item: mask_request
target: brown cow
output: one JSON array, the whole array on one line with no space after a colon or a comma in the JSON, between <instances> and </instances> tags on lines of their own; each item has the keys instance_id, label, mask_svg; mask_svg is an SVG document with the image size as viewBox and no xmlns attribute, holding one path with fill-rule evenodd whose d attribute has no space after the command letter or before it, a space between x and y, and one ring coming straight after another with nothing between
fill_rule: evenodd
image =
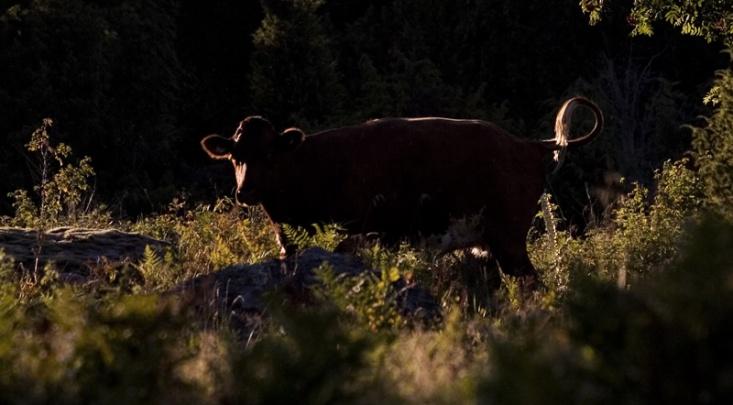
<instances>
[{"instance_id":1,"label":"brown cow","mask_svg":"<svg viewBox=\"0 0 733 405\"><path fill-rule=\"evenodd\" d=\"M340 223L350 234L377 232L389 238L432 234L447 230L450 219L480 214L481 231L478 245L491 251L505 273L534 280L537 274L527 255L526 237L543 191L549 157L559 159L567 147L585 144L601 132L603 120L601 112L595 104L583 97L575 97L564 103L556 118L555 139L539 141L518 139L488 121L438 118L391 118L374 120L354 126L323 131L306 137L301 130L292 127L279 135L267 120L254 116L243 119L231 139L211 134L201 141L203 148L213 159L229 159L234 166L237 184L236 199L241 204L261 204L273 222L279 242L284 246L280 224L285 223L308 227L315 223ZM595 127L585 136L568 141L570 119L576 106L587 106L595 116Z\"/></svg>"}]
</instances>

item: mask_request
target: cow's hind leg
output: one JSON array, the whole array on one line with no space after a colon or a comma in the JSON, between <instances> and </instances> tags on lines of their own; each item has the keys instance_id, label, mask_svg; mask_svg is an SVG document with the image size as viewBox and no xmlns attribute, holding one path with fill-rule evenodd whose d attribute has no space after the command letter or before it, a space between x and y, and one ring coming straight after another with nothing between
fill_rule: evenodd
<instances>
[{"instance_id":1,"label":"cow's hind leg","mask_svg":"<svg viewBox=\"0 0 733 405\"><path fill-rule=\"evenodd\" d=\"M500 238L492 238L490 245L492 253L497 260L501 269L506 274L518 278L521 284L529 289L533 289L537 287L539 283L539 277L537 272L529 259L526 247L526 236L515 236L505 235Z\"/></svg>"}]
</instances>

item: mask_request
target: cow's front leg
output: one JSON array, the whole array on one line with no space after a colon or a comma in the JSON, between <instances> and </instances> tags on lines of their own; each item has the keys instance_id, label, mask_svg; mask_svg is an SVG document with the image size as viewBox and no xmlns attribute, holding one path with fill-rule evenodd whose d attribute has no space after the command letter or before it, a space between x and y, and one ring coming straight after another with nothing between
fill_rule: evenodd
<instances>
[{"instance_id":1,"label":"cow's front leg","mask_svg":"<svg viewBox=\"0 0 733 405\"><path fill-rule=\"evenodd\" d=\"M296 253L297 247L295 244L291 243L285 234L281 225L279 224L273 224L274 232L276 237L276 241L279 247L279 259L284 260L288 257Z\"/></svg>"}]
</instances>

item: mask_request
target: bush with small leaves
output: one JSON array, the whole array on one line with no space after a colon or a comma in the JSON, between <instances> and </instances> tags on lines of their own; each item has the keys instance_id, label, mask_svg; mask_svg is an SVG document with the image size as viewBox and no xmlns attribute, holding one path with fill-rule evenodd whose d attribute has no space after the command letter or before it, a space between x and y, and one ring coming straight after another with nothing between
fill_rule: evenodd
<instances>
[{"instance_id":1,"label":"bush with small leaves","mask_svg":"<svg viewBox=\"0 0 733 405\"><path fill-rule=\"evenodd\" d=\"M614 280L624 286L636 278L654 275L662 271L677 258L680 242L687 224L694 221L701 211L702 191L699 175L689 167L690 163L686 158L675 162L667 161L661 170L655 172L655 193L651 197L648 189L638 184L626 195L619 200L608 224L588 230L584 238L572 238L567 231L558 231L553 239L548 232L530 240L530 254L537 267L544 270L542 274L547 284L557 292L565 292L574 273L592 274L603 279Z\"/></svg>"},{"instance_id":2,"label":"bush with small leaves","mask_svg":"<svg viewBox=\"0 0 733 405\"><path fill-rule=\"evenodd\" d=\"M105 222L110 218L102 209L91 210L91 196L85 195L91 188L89 181L95 173L91 165L91 158L87 156L75 163L68 162L73 152L70 146L62 143L55 145L51 144L50 130L53 126L53 120L46 118L32 134L26 149L38 155L38 167L39 183L34 188L37 198L37 203L26 190L17 190L8 196L13 200L12 204L16 211L15 217L10 220L10 224L38 228L43 228L64 223L76 223L92 221ZM80 206L85 196L88 200L86 206Z\"/></svg>"}]
</instances>

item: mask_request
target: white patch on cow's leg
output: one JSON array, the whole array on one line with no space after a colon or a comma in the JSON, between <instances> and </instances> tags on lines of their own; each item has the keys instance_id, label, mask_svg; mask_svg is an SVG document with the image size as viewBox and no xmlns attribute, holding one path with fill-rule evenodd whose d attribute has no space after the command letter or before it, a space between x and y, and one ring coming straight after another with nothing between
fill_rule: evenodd
<instances>
[{"instance_id":1,"label":"white patch on cow's leg","mask_svg":"<svg viewBox=\"0 0 733 405\"><path fill-rule=\"evenodd\" d=\"M444 253L448 251L466 248L476 246L482 241L481 236L483 231L481 221L482 217L480 213L466 218L466 217L456 220L452 220L446 232L441 237L439 245L439 250Z\"/></svg>"},{"instance_id":2,"label":"white patch on cow's leg","mask_svg":"<svg viewBox=\"0 0 733 405\"><path fill-rule=\"evenodd\" d=\"M287 249L283 246L280 247L279 256L280 260L285 260L287 257Z\"/></svg>"},{"instance_id":3,"label":"white patch on cow's leg","mask_svg":"<svg viewBox=\"0 0 733 405\"><path fill-rule=\"evenodd\" d=\"M281 226L277 224L273 225L276 242L279 247L279 258L283 263L287 258L288 252L286 244L286 239L283 233Z\"/></svg>"},{"instance_id":4,"label":"white patch on cow's leg","mask_svg":"<svg viewBox=\"0 0 733 405\"><path fill-rule=\"evenodd\" d=\"M467 254L469 253L478 258L487 258L491 256L491 253L480 248L484 245L482 237L483 230L482 219L482 214L479 213L474 215L457 219L452 219L448 228L445 233L440 236L436 246L437 252L433 258L434 264L440 257L458 250L464 250Z\"/></svg>"},{"instance_id":5,"label":"white patch on cow's leg","mask_svg":"<svg viewBox=\"0 0 733 405\"><path fill-rule=\"evenodd\" d=\"M490 251L486 249L482 249L481 247L475 246L470 249L470 252L474 257L483 259L487 259L491 257L491 255Z\"/></svg>"},{"instance_id":6,"label":"white patch on cow's leg","mask_svg":"<svg viewBox=\"0 0 733 405\"><path fill-rule=\"evenodd\" d=\"M246 163L235 163L235 174L237 187L237 191L239 191L242 187L244 183L245 178L247 169L247 167Z\"/></svg>"},{"instance_id":7,"label":"white patch on cow's leg","mask_svg":"<svg viewBox=\"0 0 733 405\"><path fill-rule=\"evenodd\" d=\"M287 260L287 251L283 242L284 238L282 232L282 228L277 224L273 224L274 231L276 242L279 247L279 252L280 272L282 276L286 276L288 273L287 267L288 269L286 258Z\"/></svg>"}]
</instances>

